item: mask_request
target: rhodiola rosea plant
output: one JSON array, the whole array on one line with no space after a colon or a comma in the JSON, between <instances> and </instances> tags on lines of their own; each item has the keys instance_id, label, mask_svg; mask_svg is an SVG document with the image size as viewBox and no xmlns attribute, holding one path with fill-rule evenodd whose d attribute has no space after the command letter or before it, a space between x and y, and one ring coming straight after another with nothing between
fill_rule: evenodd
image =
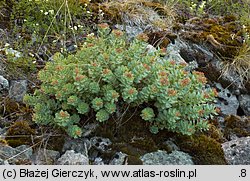
<instances>
[{"instance_id":1,"label":"rhodiola rosea plant","mask_svg":"<svg viewBox=\"0 0 250 181\"><path fill-rule=\"evenodd\" d=\"M213 103L217 92L211 89L205 88L206 80L202 72L189 72L185 71L185 64L179 64L171 60L165 60L160 56L163 50L158 50L154 52L146 52L147 45L146 41L148 37L144 34L140 34L132 42L127 42L125 36L121 30L110 30L107 24L99 24L98 37L93 34L88 35L85 43L82 47L76 54L65 57L59 53L54 56L53 61L47 63L44 69L39 72L38 77L42 83L40 88L35 91L33 95L25 95L24 101L34 108L33 120L39 124L48 125L54 125L65 129L69 135L75 138L81 136L82 132L80 121L81 117L88 116L90 112L94 112L96 120L100 122L108 121L112 114L114 116L117 111L124 112L123 107L131 107L139 106L141 109L141 118L151 124L150 131L155 133L163 129L189 135L193 134L197 130L204 130L208 129L208 124L207 119L216 113ZM127 105L122 107L118 105Z\"/></svg>"}]
</instances>

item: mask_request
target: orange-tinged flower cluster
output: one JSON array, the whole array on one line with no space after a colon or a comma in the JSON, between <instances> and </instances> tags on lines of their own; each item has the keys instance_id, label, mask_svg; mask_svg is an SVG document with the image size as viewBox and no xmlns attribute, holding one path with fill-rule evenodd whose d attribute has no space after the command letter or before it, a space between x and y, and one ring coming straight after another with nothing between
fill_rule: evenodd
<instances>
[{"instance_id":1,"label":"orange-tinged flower cluster","mask_svg":"<svg viewBox=\"0 0 250 181\"><path fill-rule=\"evenodd\" d=\"M58 80L54 80L50 83L53 85L57 85L58 84Z\"/></svg>"},{"instance_id":2,"label":"orange-tinged flower cluster","mask_svg":"<svg viewBox=\"0 0 250 181\"><path fill-rule=\"evenodd\" d=\"M203 97L207 99L211 98L210 97L210 95L209 94L205 92Z\"/></svg>"},{"instance_id":3,"label":"orange-tinged flower cluster","mask_svg":"<svg viewBox=\"0 0 250 181\"><path fill-rule=\"evenodd\" d=\"M81 130L76 130L75 133L75 135L80 136L81 136Z\"/></svg>"},{"instance_id":4,"label":"orange-tinged flower cluster","mask_svg":"<svg viewBox=\"0 0 250 181\"><path fill-rule=\"evenodd\" d=\"M121 48L116 48L116 52L118 53L122 53L123 51L123 49Z\"/></svg>"},{"instance_id":5,"label":"orange-tinged flower cluster","mask_svg":"<svg viewBox=\"0 0 250 181\"><path fill-rule=\"evenodd\" d=\"M115 29L111 31L113 32L112 33L117 37L121 37L123 34L124 33L120 30Z\"/></svg>"},{"instance_id":6,"label":"orange-tinged flower cluster","mask_svg":"<svg viewBox=\"0 0 250 181\"><path fill-rule=\"evenodd\" d=\"M147 42L149 39L149 37L144 33L139 33L141 34L137 35L137 39L143 41Z\"/></svg>"},{"instance_id":7,"label":"orange-tinged flower cluster","mask_svg":"<svg viewBox=\"0 0 250 181\"><path fill-rule=\"evenodd\" d=\"M173 96L175 96L177 93L177 91L173 89L169 89L168 91L168 95Z\"/></svg>"},{"instance_id":8,"label":"orange-tinged flower cluster","mask_svg":"<svg viewBox=\"0 0 250 181\"><path fill-rule=\"evenodd\" d=\"M184 78L186 79L181 80L181 86L184 87L190 83L192 81L188 78Z\"/></svg>"},{"instance_id":9,"label":"orange-tinged flower cluster","mask_svg":"<svg viewBox=\"0 0 250 181\"><path fill-rule=\"evenodd\" d=\"M218 97L218 93L216 89L214 87L212 90L215 97Z\"/></svg>"},{"instance_id":10,"label":"orange-tinged flower cluster","mask_svg":"<svg viewBox=\"0 0 250 181\"><path fill-rule=\"evenodd\" d=\"M63 118L65 118L69 116L70 115L66 112L62 111L60 111L60 116Z\"/></svg>"},{"instance_id":11,"label":"orange-tinged flower cluster","mask_svg":"<svg viewBox=\"0 0 250 181\"><path fill-rule=\"evenodd\" d=\"M170 63L171 65L175 65L177 63L173 60L171 60Z\"/></svg>"},{"instance_id":12,"label":"orange-tinged flower cluster","mask_svg":"<svg viewBox=\"0 0 250 181\"><path fill-rule=\"evenodd\" d=\"M169 84L168 77L166 76L162 77L160 79L161 86L162 84L164 86L165 84L165 86Z\"/></svg>"},{"instance_id":13,"label":"orange-tinged flower cluster","mask_svg":"<svg viewBox=\"0 0 250 181\"><path fill-rule=\"evenodd\" d=\"M96 101L96 105L100 107L104 104L103 103L102 101L98 101L97 103Z\"/></svg>"},{"instance_id":14,"label":"orange-tinged flower cluster","mask_svg":"<svg viewBox=\"0 0 250 181\"><path fill-rule=\"evenodd\" d=\"M182 116L181 115L181 114L178 110L178 113L177 111L175 115L178 117Z\"/></svg>"},{"instance_id":15,"label":"orange-tinged flower cluster","mask_svg":"<svg viewBox=\"0 0 250 181\"><path fill-rule=\"evenodd\" d=\"M133 78L133 74L130 72L125 72L125 74L124 74L127 78L132 79Z\"/></svg>"},{"instance_id":16,"label":"orange-tinged flower cluster","mask_svg":"<svg viewBox=\"0 0 250 181\"><path fill-rule=\"evenodd\" d=\"M204 76L204 73L202 72L196 71L191 72L195 75L202 76Z\"/></svg>"},{"instance_id":17,"label":"orange-tinged flower cluster","mask_svg":"<svg viewBox=\"0 0 250 181\"><path fill-rule=\"evenodd\" d=\"M54 68L58 71L59 71L63 70L63 66L59 65L58 65Z\"/></svg>"},{"instance_id":18,"label":"orange-tinged flower cluster","mask_svg":"<svg viewBox=\"0 0 250 181\"><path fill-rule=\"evenodd\" d=\"M204 84L208 82L207 81L206 77L205 77L203 72L195 71L191 72L196 76L198 81Z\"/></svg>"},{"instance_id":19,"label":"orange-tinged flower cluster","mask_svg":"<svg viewBox=\"0 0 250 181\"><path fill-rule=\"evenodd\" d=\"M86 77L86 76L79 74L81 75L76 75L75 80L76 81L80 81Z\"/></svg>"},{"instance_id":20,"label":"orange-tinged flower cluster","mask_svg":"<svg viewBox=\"0 0 250 181\"><path fill-rule=\"evenodd\" d=\"M95 62L94 61L91 65L95 67L97 67L98 64Z\"/></svg>"},{"instance_id":21,"label":"orange-tinged flower cluster","mask_svg":"<svg viewBox=\"0 0 250 181\"><path fill-rule=\"evenodd\" d=\"M185 76L189 74L189 72L185 70L181 70L182 74Z\"/></svg>"},{"instance_id":22,"label":"orange-tinged flower cluster","mask_svg":"<svg viewBox=\"0 0 250 181\"><path fill-rule=\"evenodd\" d=\"M199 76L198 78L197 76L197 80L203 84L206 84L207 82L207 81L206 77Z\"/></svg>"},{"instance_id":23,"label":"orange-tinged flower cluster","mask_svg":"<svg viewBox=\"0 0 250 181\"><path fill-rule=\"evenodd\" d=\"M159 71L159 75L162 77L167 76L169 74L165 71L161 71L160 73Z\"/></svg>"},{"instance_id":24,"label":"orange-tinged flower cluster","mask_svg":"<svg viewBox=\"0 0 250 181\"><path fill-rule=\"evenodd\" d=\"M102 29L106 29L110 27L109 26L107 23L100 23L102 24L98 24L98 27Z\"/></svg>"},{"instance_id":25,"label":"orange-tinged flower cluster","mask_svg":"<svg viewBox=\"0 0 250 181\"><path fill-rule=\"evenodd\" d=\"M88 42L87 47L93 47L95 45L93 43L89 43Z\"/></svg>"},{"instance_id":26,"label":"orange-tinged flower cluster","mask_svg":"<svg viewBox=\"0 0 250 181\"><path fill-rule=\"evenodd\" d=\"M205 111L201 109L201 110L198 111L198 113L201 117L205 112Z\"/></svg>"},{"instance_id":27,"label":"orange-tinged flower cluster","mask_svg":"<svg viewBox=\"0 0 250 181\"><path fill-rule=\"evenodd\" d=\"M113 92L112 94L112 98L115 99L119 97L119 94L117 92Z\"/></svg>"},{"instance_id":28,"label":"orange-tinged flower cluster","mask_svg":"<svg viewBox=\"0 0 250 181\"><path fill-rule=\"evenodd\" d=\"M110 69L107 68L102 71L104 75L106 75L110 73L111 72Z\"/></svg>"},{"instance_id":29,"label":"orange-tinged flower cluster","mask_svg":"<svg viewBox=\"0 0 250 181\"><path fill-rule=\"evenodd\" d=\"M128 94L131 95L133 95L135 93L135 89L133 88L132 88L128 90Z\"/></svg>"},{"instance_id":30,"label":"orange-tinged flower cluster","mask_svg":"<svg viewBox=\"0 0 250 181\"><path fill-rule=\"evenodd\" d=\"M75 67L75 74L79 74L79 72L80 72L78 67Z\"/></svg>"},{"instance_id":31,"label":"orange-tinged flower cluster","mask_svg":"<svg viewBox=\"0 0 250 181\"><path fill-rule=\"evenodd\" d=\"M147 64L143 64L143 67L147 70L149 71L150 70L150 66Z\"/></svg>"},{"instance_id":32,"label":"orange-tinged flower cluster","mask_svg":"<svg viewBox=\"0 0 250 181\"><path fill-rule=\"evenodd\" d=\"M217 114L221 113L221 109L217 107L215 109L216 113L219 113Z\"/></svg>"}]
</instances>

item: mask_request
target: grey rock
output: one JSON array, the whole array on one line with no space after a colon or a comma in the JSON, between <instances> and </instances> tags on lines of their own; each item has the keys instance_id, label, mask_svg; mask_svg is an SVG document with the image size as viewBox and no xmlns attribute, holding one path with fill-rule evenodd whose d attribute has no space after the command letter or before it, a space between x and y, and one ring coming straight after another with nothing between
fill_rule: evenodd
<instances>
[{"instance_id":1,"label":"grey rock","mask_svg":"<svg viewBox=\"0 0 250 181\"><path fill-rule=\"evenodd\" d=\"M18 102L22 102L24 94L25 95L27 91L27 80L11 80L10 83L9 95L10 97L11 98Z\"/></svg>"},{"instance_id":2,"label":"grey rock","mask_svg":"<svg viewBox=\"0 0 250 181\"><path fill-rule=\"evenodd\" d=\"M250 151L250 137L244 137L240 138L237 138L234 140L223 143L222 146L223 152L224 150L225 157L227 161L230 165L249 165L250 163L250 155L249 157Z\"/></svg>"},{"instance_id":3,"label":"grey rock","mask_svg":"<svg viewBox=\"0 0 250 181\"><path fill-rule=\"evenodd\" d=\"M9 88L9 84L8 80L4 78L4 77L0 75L0 91L4 90L4 89L8 90Z\"/></svg>"},{"instance_id":4,"label":"grey rock","mask_svg":"<svg viewBox=\"0 0 250 181\"><path fill-rule=\"evenodd\" d=\"M116 27L115 28L119 29L120 30L125 31L128 38L130 40L135 37L139 34L143 32L143 29L137 26L124 25L120 25L118 24L114 26Z\"/></svg>"},{"instance_id":5,"label":"grey rock","mask_svg":"<svg viewBox=\"0 0 250 181\"><path fill-rule=\"evenodd\" d=\"M77 48L77 45L73 44L71 46L70 44L67 48L67 51L70 53L75 52Z\"/></svg>"},{"instance_id":6,"label":"grey rock","mask_svg":"<svg viewBox=\"0 0 250 181\"><path fill-rule=\"evenodd\" d=\"M42 150L39 150L33 154L33 164L38 165L53 165L58 158L60 157L60 153L57 151L44 149L40 149Z\"/></svg>"},{"instance_id":7,"label":"grey rock","mask_svg":"<svg viewBox=\"0 0 250 181\"><path fill-rule=\"evenodd\" d=\"M220 83L216 83L216 85L215 85L218 91L218 99L216 105L217 107L221 109L221 113L222 113L226 115L235 115L237 114L237 110L239 106L239 103L235 95L232 94L228 89L224 89L221 85Z\"/></svg>"},{"instance_id":8,"label":"grey rock","mask_svg":"<svg viewBox=\"0 0 250 181\"><path fill-rule=\"evenodd\" d=\"M128 155L124 153L121 152L117 152L114 157L110 162L109 165L123 165L125 160Z\"/></svg>"},{"instance_id":9,"label":"grey rock","mask_svg":"<svg viewBox=\"0 0 250 181\"><path fill-rule=\"evenodd\" d=\"M91 145L90 141L86 138L82 139L67 139L64 144L62 151L65 152L68 150L73 150L77 153L80 153L86 156L86 157L88 156L88 152L91 147Z\"/></svg>"},{"instance_id":10,"label":"grey rock","mask_svg":"<svg viewBox=\"0 0 250 181\"><path fill-rule=\"evenodd\" d=\"M242 109L246 116L250 116L250 95L244 94L246 95L240 95L238 99L240 104L241 109Z\"/></svg>"},{"instance_id":11,"label":"grey rock","mask_svg":"<svg viewBox=\"0 0 250 181\"><path fill-rule=\"evenodd\" d=\"M100 157L96 157L94 160L93 165L104 165L104 162L102 158Z\"/></svg>"},{"instance_id":12,"label":"grey rock","mask_svg":"<svg viewBox=\"0 0 250 181\"><path fill-rule=\"evenodd\" d=\"M85 156L79 153L75 153L75 151L73 150L69 150L64 154L57 160L57 164L60 165L89 165L89 159Z\"/></svg>"},{"instance_id":13,"label":"grey rock","mask_svg":"<svg viewBox=\"0 0 250 181\"><path fill-rule=\"evenodd\" d=\"M22 145L16 148L13 148L7 145L4 145L0 144L0 159L2 159L5 163L14 164L18 163L31 162L32 152L32 148L29 147L31 146L26 145Z\"/></svg>"},{"instance_id":14,"label":"grey rock","mask_svg":"<svg viewBox=\"0 0 250 181\"><path fill-rule=\"evenodd\" d=\"M249 92L249 90L247 90L245 86L241 80L240 75L237 74L232 68L225 71L225 68L221 62L221 61L216 58L215 58L205 67L204 71L207 72L207 76L209 80L221 83L224 86L222 87L227 87L231 90L235 90L234 94L239 94L238 92L244 93L245 92Z\"/></svg>"},{"instance_id":15,"label":"grey rock","mask_svg":"<svg viewBox=\"0 0 250 181\"><path fill-rule=\"evenodd\" d=\"M33 152L32 148L28 145L21 145L15 148L18 152L23 152L21 155L21 156L31 159Z\"/></svg>"},{"instance_id":16,"label":"grey rock","mask_svg":"<svg viewBox=\"0 0 250 181\"><path fill-rule=\"evenodd\" d=\"M4 159L3 161L0 157L0 165L4 165Z\"/></svg>"},{"instance_id":17,"label":"grey rock","mask_svg":"<svg viewBox=\"0 0 250 181\"><path fill-rule=\"evenodd\" d=\"M192 160L191 156L186 153L179 151L173 151L173 152L169 154L165 151L158 150L157 152L148 153L140 157L143 163L143 165L192 165L194 164Z\"/></svg>"},{"instance_id":18,"label":"grey rock","mask_svg":"<svg viewBox=\"0 0 250 181\"><path fill-rule=\"evenodd\" d=\"M164 58L169 60L173 60L178 63L186 63L186 61L181 57L180 52L180 47L182 44L181 42L177 40L174 45L173 43L172 45L172 43L168 45L167 50L167 54Z\"/></svg>"},{"instance_id":19,"label":"grey rock","mask_svg":"<svg viewBox=\"0 0 250 181\"><path fill-rule=\"evenodd\" d=\"M109 149L108 147L113 143L109 140L111 139L99 137L92 137L90 140L92 146L96 148L98 150L102 152L108 151Z\"/></svg>"}]
</instances>

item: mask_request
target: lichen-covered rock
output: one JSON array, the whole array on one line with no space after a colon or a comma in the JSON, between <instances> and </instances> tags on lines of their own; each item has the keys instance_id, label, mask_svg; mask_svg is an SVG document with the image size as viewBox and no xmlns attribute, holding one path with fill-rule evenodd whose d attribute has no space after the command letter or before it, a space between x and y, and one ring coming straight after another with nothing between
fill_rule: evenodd
<instances>
[{"instance_id":1,"label":"lichen-covered rock","mask_svg":"<svg viewBox=\"0 0 250 181\"><path fill-rule=\"evenodd\" d=\"M38 165L53 165L58 158L60 157L60 153L57 151L44 149L40 149L42 150L39 150L33 154L33 159L34 157L33 164Z\"/></svg>"},{"instance_id":2,"label":"lichen-covered rock","mask_svg":"<svg viewBox=\"0 0 250 181\"><path fill-rule=\"evenodd\" d=\"M226 160L227 160L230 165L249 165L250 163L250 159L249 155L250 151L250 137L241 137L243 138L238 138L234 140L229 141L222 144L222 147L224 151Z\"/></svg>"},{"instance_id":3,"label":"lichen-covered rock","mask_svg":"<svg viewBox=\"0 0 250 181\"><path fill-rule=\"evenodd\" d=\"M140 158L143 162L143 165L193 165L193 162L191 157L189 154L179 151L173 151L173 152L169 154L165 151L158 150L160 151L149 153L148 153L140 157Z\"/></svg>"},{"instance_id":4,"label":"lichen-covered rock","mask_svg":"<svg viewBox=\"0 0 250 181\"><path fill-rule=\"evenodd\" d=\"M21 102L23 100L23 96L26 94L27 90L27 80L11 80L10 83L9 94L10 98L11 98L17 101L17 102Z\"/></svg>"},{"instance_id":5,"label":"lichen-covered rock","mask_svg":"<svg viewBox=\"0 0 250 181\"><path fill-rule=\"evenodd\" d=\"M240 104L240 106L246 116L250 116L250 95L244 94L246 95L241 94L243 95L240 95L238 99Z\"/></svg>"},{"instance_id":6,"label":"lichen-covered rock","mask_svg":"<svg viewBox=\"0 0 250 181\"><path fill-rule=\"evenodd\" d=\"M110 162L109 165L123 165L126 163L124 163L126 158L128 155L124 153L120 152L117 152L114 157Z\"/></svg>"},{"instance_id":7,"label":"lichen-covered rock","mask_svg":"<svg viewBox=\"0 0 250 181\"><path fill-rule=\"evenodd\" d=\"M31 162L32 152L33 152L31 147L27 145L22 145L18 147L14 148L11 147L7 145L0 144L0 159L2 159L6 164L6 160L9 164L31 164Z\"/></svg>"},{"instance_id":8,"label":"lichen-covered rock","mask_svg":"<svg viewBox=\"0 0 250 181\"><path fill-rule=\"evenodd\" d=\"M8 89L9 87L9 83L7 79L0 75L0 91L5 90L3 89Z\"/></svg>"},{"instance_id":9,"label":"lichen-covered rock","mask_svg":"<svg viewBox=\"0 0 250 181\"><path fill-rule=\"evenodd\" d=\"M75 153L75 151L73 150L69 150L64 154L57 160L57 164L60 165L89 165L89 159L85 156L79 153Z\"/></svg>"},{"instance_id":10,"label":"lichen-covered rock","mask_svg":"<svg viewBox=\"0 0 250 181\"><path fill-rule=\"evenodd\" d=\"M219 109L220 108L222 114L227 115L237 115L237 110L239 106L239 103L235 95L232 94L228 89L224 89L221 85L222 84L217 83L216 86L216 87L218 91L218 99L216 105Z\"/></svg>"},{"instance_id":11,"label":"lichen-covered rock","mask_svg":"<svg viewBox=\"0 0 250 181\"><path fill-rule=\"evenodd\" d=\"M86 157L88 156L88 152L91 147L91 145L90 141L86 138L84 139L67 139L64 144L63 147L62 151L65 152L68 150L73 150L77 153L80 153L86 156Z\"/></svg>"},{"instance_id":12,"label":"lichen-covered rock","mask_svg":"<svg viewBox=\"0 0 250 181\"><path fill-rule=\"evenodd\" d=\"M99 137L92 137L90 140L92 146L98 150L102 152L103 152L107 151L108 147L113 143L109 140L111 139Z\"/></svg>"}]
</instances>

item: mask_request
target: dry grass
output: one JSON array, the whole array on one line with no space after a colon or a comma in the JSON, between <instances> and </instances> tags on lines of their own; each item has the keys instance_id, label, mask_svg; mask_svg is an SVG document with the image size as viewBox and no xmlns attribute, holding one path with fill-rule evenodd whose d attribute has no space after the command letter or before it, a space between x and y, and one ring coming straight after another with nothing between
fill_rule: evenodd
<instances>
[{"instance_id":1,"label":"dry grass","mask_svg":"<svg viewBox=\"0 0 250 181\"><path fill-rule=\"evenodd\" d=\"M102 4L105 8L108 14L115 19L115 18L119 19L124 23L131 25L134 25L139 26L143 28L150 26L155 28L162 29L162 30L171 28L172 25L174 20L175 14L174 7L174 3L164 2L166 3L161 3L153 2L150 0L112 0L110 1Z\"/></svg>"},{"instance_id":2,"label":"dry grass","mask_svg":"<svg viewBox=\"0 0 250 181\"><path fill-rule=\"evenodd\" d=\"M230 71L234 71L237 72L240 77L240 80L243 85L244 85L244 82L246 82L250 80L250 42L246 43L244 43L242 47L239 49L238 53L234 58L232 62L228 62L224 64L223 73L224 74Z\"/></svg>"}]
</instances>

